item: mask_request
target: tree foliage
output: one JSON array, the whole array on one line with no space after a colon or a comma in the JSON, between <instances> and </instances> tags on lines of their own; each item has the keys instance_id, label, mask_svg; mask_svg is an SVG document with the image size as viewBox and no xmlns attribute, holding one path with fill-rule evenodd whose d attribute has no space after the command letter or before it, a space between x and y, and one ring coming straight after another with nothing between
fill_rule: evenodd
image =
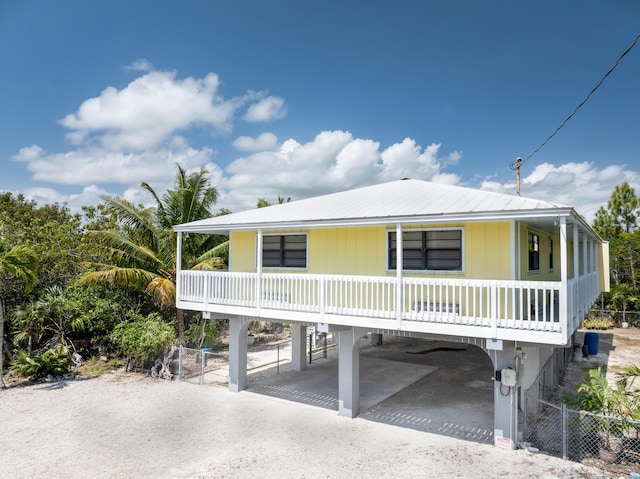
<instances>
[{"instance_id":1,"label":"tree foliage","mask_svg":"<svg viewBox=\"0 0 640 479\"><path fill-rule=\"evenodd\" d=\"M606 206L600 207L596 214L593 224L594 230L604 239L609 241L611 292L605 295L607 306L618 311L622 311L624 316L627 311L640 307L639 277L640 265L640 231L637 227L637 222L640 211L640 199L636 196L635 190L626 182L616 186Z\"/></svg>"},{"instance_id":2,"label":"tree foliage","mask_svg":"<svg viewBox=\"0 0 640 479\"><path fill-rule=\"evenodd\" d=\"M128 320L117 325L113 330L110 336L115 345L131 360L139 362L143 362L155 354L163 351L169 348L175 343L176 339L174 328L171 324L163 321L158 313L153 313L145 317L134 313L128 314Z\"/></svg>"},{"instance_id":3,"label":"tree foliage","mask_svg":"<svg viewBox=\"0 0 640 479\"><path fill-rule=\"evenodd\" d=\"M211 185L207 170L203 168L196 172L189 174L179 165L173 187L160 196L148 183L142 183L142 187L149 192L155 203L154 207L136 206L120 197L104 197L106 211L116 220L110 229L91 230L87 232L89 240L86 244L87 251L97 259L89 264L89 270L78 279L81 285L115 284L144 291L151 296L161 311L175 306L176 294L177 237L172 227L178 224L212 217L211 209L217 198L217 190ZM182 267L186 269L218 269L224 267L228 250L225 237L213 235L191 234L183 240ZM186 342L184 311L177 311L176 318L178 334L181 341Z\"/></svg>"}]
</instances>

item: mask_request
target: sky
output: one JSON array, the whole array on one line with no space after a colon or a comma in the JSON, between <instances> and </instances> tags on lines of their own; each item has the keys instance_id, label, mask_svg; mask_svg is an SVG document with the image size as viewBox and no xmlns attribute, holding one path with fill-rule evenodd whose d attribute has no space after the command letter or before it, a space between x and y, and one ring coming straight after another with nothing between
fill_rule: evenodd
<instances>
[{"instance_id":1,"label":"sky","mask_svg":"<svg viewBox=\"0 0 640 479\"><path fill-rule=\"evenodd\" d=\"M219 194L215 209L238 211L255 208L259 197L276 204L279 196L295 200L408 177L516 195L515 173L509 166L517 157L528 158L574 110L640 33L640 3L636 0L521 0L350 1L259 0L173 1L0 0L0 190L23 195L40 203L64 203L73 211L99 203L104 195L118 195L136 204L151 204L152 199L139 185L145 181L160 193L172 186L179 164L190 172L206 167ZM618 184L627 181L640 195L640 45L636 45L572 119L539 151L522 165L521 195L574 207L590 221Z\"/></svg>"}]
</instances>

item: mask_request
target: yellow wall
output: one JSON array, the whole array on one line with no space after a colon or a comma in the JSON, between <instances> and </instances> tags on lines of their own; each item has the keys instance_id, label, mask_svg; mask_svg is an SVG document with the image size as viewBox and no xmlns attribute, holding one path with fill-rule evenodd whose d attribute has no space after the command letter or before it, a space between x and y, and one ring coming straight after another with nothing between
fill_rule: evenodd
<instances>
[{"instance_id":1,"label":"yellow wall","mask_svg":"<svg viewBox=\"0 0 640 479\"><path fill-rule=\"evenodd\" d=\"M395 271L387 270L387 233L395 230L395 226L332 228L314 229L305 231L297 230L308 234L308 267L305 272L317 274L352 274L377 276L394 275ZM431 272L405 271L405 275L451 276L473 279L510 279L511 267L510 222L504 222L453 224L435 226L417 225L411 227L421 229L428 228L439 229L449 227L463 227L464 272ZM240 231L231 233L230 267L232 271L245 272L252 272L256 270L256 231ZM278 232L265 230L264 234ZM295 232L287 229L286 233Z\"/></svg>"},{"instance_id":2,"label":"yellow wall","mask_svg":"<svg viewBox=\"0 0 640 479\"><path fill-rule=\"evenodd\" d=\"M610 291L610 276L609 253L609 242L604 242L599 244L598 251L598 270L600 273L600 290L606 292Z\"/></svg>"},{"instance_id":3,"label":"yellow wall","mask_svg":"<svg viewBox=\"0 0 640 479\"><path fill-rule=\"evenodd\" d=\"M255 253L256 247L256 231L235 231L230 233L230 242L229 265L231 271L240 272L254 272L256 269Z\"/></svg>"},{"instance_id":4,"label":"yellow wall","mask_svg":"<svg viewBox=\"0 0 640 479\"><path fill-rule=\"evenodd\" d=\"M520 259L520 279L524 280L541 281L551 280L556 281L560 280L561 271L560 240L559 236L552 235L524 224L519 224L518 233L519 231ZM539 271L531 272L528 269L528 232L537 233L540 237L540 252ZM553 257L554 267L552 271L549 267L549 238L553 239ZM568 254L569 262L572 263L572 244L568 243ZM570 275L572 271L572 267L570 267Z\"/></svg>"},{"instance_id":5,"label":"yellow wall","mask_svg":"<svg viewBox=\"0 0 640 479\"><path fill-rule=\"evenodd\" d=\"M511 279L511 250L510 239L511 233L509 222L494 222L490 223L467 223L464 228L465 244L465 277L471 279Z\"/></svg>"}]
</instances>

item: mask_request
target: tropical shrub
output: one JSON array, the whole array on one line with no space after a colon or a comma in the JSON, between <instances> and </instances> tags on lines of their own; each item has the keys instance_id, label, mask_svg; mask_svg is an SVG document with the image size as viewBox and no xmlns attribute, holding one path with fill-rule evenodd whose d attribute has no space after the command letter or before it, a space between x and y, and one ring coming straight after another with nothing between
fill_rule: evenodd
<instances>
[{"instance_id":1,"label":"tropical shrub","mask_svg":"<svg viewBox=\"0 0 640 479\"><path fill-rule=\"evenodd\" d=\"M14 371L24 377L32 379L39 379L49 375L54 376L61 376L69 372L72 364L68 348L59 344L57 348L46 350L46 351L31 358L23 351L19 351L15 357L14 366Z\"/></svg>"},{"instance_id":2,"label":"tropical shrub","mask_svg":"<svg viewBox=\"0 0 640 479\"><path fill-rule=\"evenodd\" d=\"M616 325L612 318L608 316L604 317L593 316L589 316L583 320L582 325L583 328L591 330L604 330L612 328Z\"/></svg>"},{"instance_id":3,"label":"tropical shrub","mask_svg":"<svg viewBox=\"0 0 640 479\"><path fill-rule=\"evenodd\" d=\"M160 354L171 347L177 340L173 325L163 320L158 313L152 313L145 317L136 313L128 313L128 320L115 326L110 336L111 340L122 353L126 355L129 360L135 362L142 363L154 355Z\"/></svg>"}]
</instances>

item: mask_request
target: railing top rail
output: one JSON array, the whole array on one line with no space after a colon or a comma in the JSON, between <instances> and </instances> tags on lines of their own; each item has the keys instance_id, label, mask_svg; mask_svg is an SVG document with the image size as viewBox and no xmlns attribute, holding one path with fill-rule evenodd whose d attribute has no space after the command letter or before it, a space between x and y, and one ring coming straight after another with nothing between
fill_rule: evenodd
<instances>
[{"instance_id":1,"label":"railing top rail","mask_svg":"<svg viewBox=\"0 0 640 479\"><path fill-rule=\"evenodd\" d=\"M432 284L456 286L458 285L482 287L491 286L506 288L510 287L559 290L562 282L556 281L504 280L495 280L477 279L403 276L403 283L411 285ZM387 283L392 284L397 281L396 276L345 275L330 274L291 273L287 272L279 273L269 272L262 274L263 279L283 278L316 280L321 279L332 281L342 281L346 279L350 281L363 282ZM256 272L233 272L217 270L182 270L179 274L198 276L206 274L233 277L258 277Z\"/></svg>"}]
</instances>

